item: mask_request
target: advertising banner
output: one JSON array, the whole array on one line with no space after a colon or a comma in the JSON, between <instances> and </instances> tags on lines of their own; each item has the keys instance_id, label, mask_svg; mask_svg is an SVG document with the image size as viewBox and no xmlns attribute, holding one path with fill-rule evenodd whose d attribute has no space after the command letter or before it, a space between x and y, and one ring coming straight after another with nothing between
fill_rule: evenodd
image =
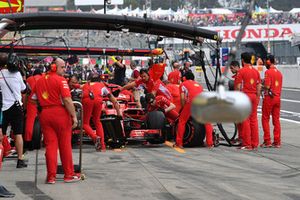
<instances>
[{"instance_id":1,"label":"advertising banner","mask_svg":"<svg viewBox=\"0 0 300 200\"><path fill-rule=\"evenodd\" d=\"M81 6L96 5L104 5L104 0L75 0L75 5L77 6ZM125 0L109 0L111 1L110 5L123 5L124 1Z\"/></svg>"},{"instance_id":2,"label":"advertising banner","mask_svg":"<svg viewBox=\"0 0 300 200\"><path fill-rule=\"evenodd\" d=\"M269 28L265 25L253 25L247 26L246 30L243 36L243 42L255 42L268 41L268 37L270 41L291 41L293 35L300 32L300 24L284 24L282 25L270 25ZM237 38L239 31L240 27L238 26L219 26L217 27L200 27L202 28L211 30L219 32L220 36L223 37L223 42L233 42Z\"/></svg>"}]
</instances>

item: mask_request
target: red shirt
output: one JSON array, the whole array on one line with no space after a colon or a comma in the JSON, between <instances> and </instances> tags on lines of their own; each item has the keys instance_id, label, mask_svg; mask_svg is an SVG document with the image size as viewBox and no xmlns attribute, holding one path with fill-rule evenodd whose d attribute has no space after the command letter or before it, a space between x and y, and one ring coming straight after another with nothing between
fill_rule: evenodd
<instances>
[{"instance_id":1,"label":"red shirt","mask_svg":"<svg viewBox=\"0 0 300 200\"><path fill-rule=\"evenodd\" d=\"M163 96L156 96L155 101L156 99L155 106L155 107L165 109L170 106L171 103L170 100L169 100Z\"/></svg>"},{"instance_id":2,"label":"red shirt","mask_svg":"<svg viewBox=\"0 0 300 200\"><path fill-rule=\"evenodd\" d=\"M159 63L157 64L153 64L149 71L149 74L151 78L155 81L161 78L161 76L163 76L165 70L166 64L167 63Z\"/></svg>"},{"instance_id":3,"label":"red shirt","mask_svg":"<svg viewBox=\"0 0 300 200\"><path fill-rule=\"evenodd\" d=\"M171 104L171 101L166 98L163 96L156 96L155 100L155 104L153 109L159 108L164 109L168 108ZM170 122L174 121L179 116L178 112L174 109L172 110L167 113L166 112L166 116ZM152 110L151 108L150 110Z\"/></svg>"},{"instance_id":4,"label":"red shirt","mask_svg":"<svg viewBox=\"0 0 300 200\"><path fill-rule=\"evenodd\" d=\"M32 97L34 93L37 81L43 76L38 74L34 76L30 76L29 79L28 77L26 81L31 91L30 96L29 94L28 99L32 99Z\"/></svg>"},{"instance_id":5,"label":"red shirt","mask_svg":"<svg viewBox=\"0 0 300 200\"><path fill-rule=\"evenodd\" d=\"M179 83L181 79L181 74L179 70L177 69L173 70L175 71L169 73L168 77L168 81L173 84L179 84Z\"/></svg>"},{"instance_id":6,"label":"red shirt","mask_svg":"<svg viewBox=\"0 0 300 200\"><path fill-rule=\"evenodd\" d=\"M195 81L191 80L187 80L182 83L181 82L180 89L180 93L185 95L185 98L187 103L191 103L194 98L203 91L203 89L201 85Z\"/></svg>"},{"instance_id":7,"label":"red shirt","mask_svg":"<svg viewBox=\"0 0 300 200\"><path fill-rule=\"evenodd\" d=\"M159 79L158 80L154 82L153 79L149 78L150 79L146 82L145 82L141 79L136 80L135 82L137 86L138 88L138 86L143 84L147 90L149 92L147 93L156 92L157 97L158 95L162 95L164 96L168 99L172 101L173 100L172 96L170 92L166 87L164 83Z\"/></svg>"},{"instance_id":8,"label":"red shirt","mask_svg":"<svg viewBox=\"0 0 300 200\"><path fill-rule=\"evenodd\" d=\"M86 98L90 98L89 96L90 90L93 93L95 101L96 100L102 100L102 97L106 96L111 93L110 92L104 84L99 82L94 82L90 83L87 83L83 86L82 91L83 91L82 95L82 99Z\"/></svg>"},{"instance_id":9,"label":"red shirt","mask_svg":"<svg viewBox=\"0 0 300 200\"><path fill-rule=\"evenodd\" d=\"M274 96L279 96L281 95L282 85L282 75L280 71L273 65L269 68L269 69L265 71L265 74L264 85L270 88ZM265 95L268 95L266 92Z\"/></svg>"},{"instance_id":10,"label":"red shirt","mask_svg":"<svg viewBox=\"0 0 300 200\"><path fill-rule=\"evenodd\" d=\"M50 72L38 80L35 89L35 93L39 102L39 103L42 107L47 106L62 106L63 104L62 99L67 97L71 97L70 90L67 82L65 78L56 74L55 72Z\"/></svg>"},{"instance_id":11,"label":"red shirt","mask_svg":"<svg viewBox=\"0 0 300 200\"><path fill-rule=\"evenodd\" d=\"M260 84L261 81L259 73L253 66L249 64L245 64L245 66L238 71L237 76L235 80L235 85L242 84L242 91L246 93L257 93L257 85Z\"/></svg>"},{"instance_id":12,"label":"red shirt","mask_svg":"<svg viewBox=\"0 0 300 200\"><path fill-rule=\"evenodd\" d=\"M167 84L166 86L167 88L170 92L173 98L173 103L174 103L176 107L176 111L179 112L181 109L181 105L180 94L179 85L177 84Z\"/></svg>"}]
</instances>

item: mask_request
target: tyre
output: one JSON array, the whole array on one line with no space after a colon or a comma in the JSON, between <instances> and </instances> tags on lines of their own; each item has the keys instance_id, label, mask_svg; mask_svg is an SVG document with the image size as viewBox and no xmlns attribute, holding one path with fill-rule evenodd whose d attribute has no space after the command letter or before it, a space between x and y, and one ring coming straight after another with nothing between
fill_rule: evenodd
<instances>
[{"instance_id":1,"label":"tyre","mask_svg":"<svg viewBox=\"0 0 300 200\"><path fill-rule=\"evenodd\" d=\"M159 129L162 131L163 135L164 136L153 139L147 141L150 143L153 144L159 144L164 142L165 141L164 132L166 121L166 119L164 113L160 111L152 111L147 114L146 121L146 125L147 129Z\"/></svg>"},{"instance_id":2,"label":"tyre","mask_svg":"<svg viewBox=\"0 0 300 200\"><path fill-rule=\"evenodd\" d=\"M186 147L196 147L203 146L206 133L205 126L196 122L192 119L189 119L187 123L186 122L185 133L183 139L183 146ZM176 126L176 131L178 128L178 123Z\"/></svg>"},{"instance_id":3,"label":"tyre","mask_svg":"<svg viewBox=\"0 0 300 200\"><path fill-rule=\"evenodd\" d=\"M147 114L146 121L146 125L148 129L162 129L164 128L166 119L164 113L160 111L152 111Z\"/></svg>"},{"instance_id":4,"label":"tyre","mask_svg":"<svg viewBox=\"0 0 300 200\"><path fill-rule=\"evenodd\" d=\"M34 123L33 131L32 135L32 139L31 143L32 145L32 149L35 149L36 150L41 148L41 136L42 138L41 132L41 128L40 124L39 119L40 118L36 117Z\"/></svg>"}]
</instances>

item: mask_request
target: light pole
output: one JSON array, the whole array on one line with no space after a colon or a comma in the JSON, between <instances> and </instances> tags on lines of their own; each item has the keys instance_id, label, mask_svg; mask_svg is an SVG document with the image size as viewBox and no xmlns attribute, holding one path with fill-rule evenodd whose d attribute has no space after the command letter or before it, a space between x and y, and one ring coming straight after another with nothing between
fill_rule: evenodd
<instances>
[{"instance_id":1,"label":"light pole","mask_svg":"<svg viewBox=\"0 0 300 200\"><path fill-rule=\"evenodd\" d=\"M104 14L106 14L106 8L107 4L111 4L111 0L104 0Z\"/></svg>"},{"instance_id":2,"label":"light pole","mask_svg":"<svg viewBox=\"0 0 300 200\"><path fill-rule=\"evenodd\" d=\"M269 30L270 22L270 18L269 11L270 13L269 4L269 0L267 0L267 31L268 35L267 33L268 38L266 39L268 39L267 44L267 49L268 53L271 53L270 39L270 35L268 34L270 34Z\"/></svg>"}]
</instances>

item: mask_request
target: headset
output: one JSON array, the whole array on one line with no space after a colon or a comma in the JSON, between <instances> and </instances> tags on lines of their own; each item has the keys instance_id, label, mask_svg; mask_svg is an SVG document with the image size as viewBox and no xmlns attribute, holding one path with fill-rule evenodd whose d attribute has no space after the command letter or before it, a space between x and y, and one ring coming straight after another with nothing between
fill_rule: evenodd
<instances>
[{"instance_id":1,"label":"headset","mask_svg":"<svg viewBox=\"0 0 300 200\"><path fill-rule=\"evenodd\" d=\"M55 62L56 62L57 58L58 57L53 57L53 59L50 65L49 65L47 70L52 72L56 72L57 70L57 66Z\"/></svg>"},{"instance_id":2,"label":"headset","mask_svg":"<svg viewBox=\"0 0 300 200\"><path fill-rule=\"evenodd\" d=\"M271 66L273 64L271 60L275 61L274 60L274 56L272 54L268 54L266 58L266 64L267 66Z\"/></svg>"}]
</instances>

